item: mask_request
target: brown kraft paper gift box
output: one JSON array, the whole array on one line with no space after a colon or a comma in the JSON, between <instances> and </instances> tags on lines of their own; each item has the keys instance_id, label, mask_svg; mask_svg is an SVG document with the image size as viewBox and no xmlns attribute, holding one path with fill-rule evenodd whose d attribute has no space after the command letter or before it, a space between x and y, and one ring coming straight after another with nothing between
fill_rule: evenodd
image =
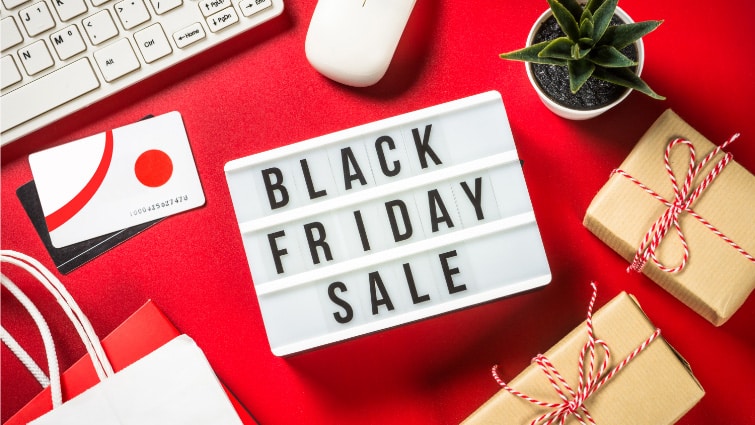
<instances>
[{"instance_id":1,"label":"brown kraft paper gift box","mask_svg":"<svg viewBox=\"0 0 755 425\"><path fill-rule=\"evenodd\" d=\"M673 424L695 405L704 395L704 391L692 373L688 365L660 335L583 403L596 424L629 425L662 425ZM593 315L595 338L606 342L611 352L609 371L647 340L656 330L632 296L622 292ZM505 389L501 389L464 421L463 425L504 424L527 425L549 410L514 395ZM585 321L544 354L576 392L578 378L578 360L581 348L587 342L587 332ZM556 403L562 401L542 370L534 362L507 384L512 388L537 400ZM566 425L579 425L579 420L573 414L566 419ZM603 362L599 355L595 360Z\"/></svg>"},{"instance_id":2,"label":"brown kraft paper gift box","mask_svg":"<svg viewBox=\"0 0 755 425\"><path fill-rule=\"evenodd\" d=\"M720 327L742 305L755 286L755 263L705 226L691 214L683 211L679 216L679 223L688 244L689 256L685 267L679 272L665 272L649 260L641 271L681 301L715 325ZM631 263L645 235L654 223L669 208L626 176L614 173L594 198L587 211L583 224L595 235ZM732 159L716 178L692 204L690 208L751 255L755 252L755 177ZM671 202L675 199L672 184L665 168L664 156L667 144L676 137L691 141L695 148L697 163L716 147L671 110L666 110L644 135L619 168ZM671 268L678 265L683 257L683 246L673 224L658 246L656 254L661 264ZM682 187L689 165L689 149L678 145L670 154L670 164L676 178L678 187ZM696 188L725 153L718 153L702 170L693 181L692 189Z\"/></svg>"}]
</instances>

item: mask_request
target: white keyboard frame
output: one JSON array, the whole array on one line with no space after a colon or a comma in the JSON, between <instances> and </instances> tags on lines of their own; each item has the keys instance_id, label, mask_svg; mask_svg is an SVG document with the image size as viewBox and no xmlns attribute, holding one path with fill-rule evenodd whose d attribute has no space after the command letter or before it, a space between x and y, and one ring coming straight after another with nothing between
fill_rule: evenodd
<instances>
[{"instance_id":1,"label":"white keyboard frame","mask_svg":"<svg viewBox=\"0 0 755 425\"><path fill-rule=\"evenodd\" d=\"M284 6L283 0L272 0L272 5L248 17L241 13L239 5L244 0L231 0L233 6L240 22L213 33L208 27L205 16L200 12L200 0L184 0L182 5L161 15L156 14L149 0L144 1L151 16L150 20L126 31L113 10L118 0L110 0L95 8L90 0L86 0L88 11L64 22L60 20L51 0L43 0L55 19L57 26L33 37L29 37L20 20L20 11L36 3L36 0L30 0L9 10L3 5L0 9L0 17L4 19L9 16L13 16L24 38L24 42L2 51L1 56L13 55L16 65L23 77L21 81L2 90L0 100L0 114L7 108L12 110L15 106L4 96L42 77L56 72L65 66L83 58L88 58L101 86L60 106L8 129L3 128L0 137L0 145L5 145L71 114L119 92L166 69L278 16L283 12ZM94 53L123 39L127 37L140 63L140 68L111 82L106 82L94 58ZM134 38L134 33L156 23L160 23L173 51L172 53L151 63L146 62ZM31 77L25 73L18 56L18 50L40 39L44 39L55 61L53 66ZM82 20L105 8L109 10L119 30L119 35L93 47L87 38ZM51 44L50 36L54 33L75 23L88 45L86 50L64 61L59 60ZM172 33L200 21L206 36L200 40L182 48L177 47ZM36 99L23 99L24 102L34 102Z\"/></svg>"}]
</instances>

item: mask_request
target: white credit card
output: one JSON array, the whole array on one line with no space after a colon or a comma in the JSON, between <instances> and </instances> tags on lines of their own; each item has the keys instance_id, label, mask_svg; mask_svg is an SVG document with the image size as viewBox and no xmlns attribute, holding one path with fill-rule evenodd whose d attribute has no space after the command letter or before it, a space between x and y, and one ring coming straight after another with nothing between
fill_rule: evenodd
<instances>
[{"instance_id":1,"label":"white credit card","mask_svg":"<svg viewBox=\"0 0 755 425\"><path fill-rule=\"evenodd\" d=\"M65 246L204 205L205 199L192 153L180 113L175 111L29 155L29 162L52 243L56 248Z\"/></svg>"}]
</instances>

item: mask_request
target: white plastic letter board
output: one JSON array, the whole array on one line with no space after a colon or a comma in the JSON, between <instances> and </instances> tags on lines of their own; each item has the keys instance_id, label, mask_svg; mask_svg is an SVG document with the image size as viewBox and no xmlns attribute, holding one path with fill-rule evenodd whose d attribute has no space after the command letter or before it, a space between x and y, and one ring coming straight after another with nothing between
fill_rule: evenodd
<instances>
[{"instance_id":1,"label":"white plastic letter board","mask_svg":"<svg viewBox=\"0 0 755 425\"><path fill-rule=\"evenodd\" d=\"M228 162L224 169L272 353L286 355L466 307L547 284L552 278L500 93L491 91L293 144Z\"/></svg>"}]
</instances>

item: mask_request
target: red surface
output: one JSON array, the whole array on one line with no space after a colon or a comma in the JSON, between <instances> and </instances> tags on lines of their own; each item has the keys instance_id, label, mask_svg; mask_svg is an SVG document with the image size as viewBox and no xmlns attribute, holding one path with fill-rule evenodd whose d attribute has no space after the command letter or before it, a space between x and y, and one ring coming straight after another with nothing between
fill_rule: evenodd
<instances>
[{"instance_id":1,"label":"red surface","mask_svg":"<svg viewBox=\"0 0 755 425\"><path fill-rule=\"evenodd\" d=\"M151 297L179 328L202 346L218 374L262 424L457 423L498 390L488 371L497 362L504 378L514 377L536 353L544 351L584 319L591 280L600 282L599 305L623 290L633 293L670 343L687 359L708 394L679 424L754 424L755 295L723 327L714 327L642 275L625 273L625 262L580 224L590 200L663 109L672 108L711 140L720 143L737 131L743 137L729 149L742 166L755 172L755 122L752 118L755 57L742 49L755 7L745 0L733 0L718 8L704 1L620 1L635 20L664 19L662 27L645 37L647 61L643 77L668 100L656 101L635 92L618 108L588 122L565 121L547 111L527 82L523 65L499 60L496 54L522 46L532 21L546 8L546 1L492 1L462 2L419 0L387 76L375 86L358 90L327 81L308 65L303 50L306 31L316 0L289 1L283 16L213 51L132 89L117 100L109 100L2 149L2 248L23 251L54 267L16 197L14 190L31 179L27 156L34 151L173 110L182 112L207 199L205 207L169 218L90 263L62 278L100 335L106 335ZM222 168L228 160L492 89L502 92L553 274L553 283L542 289L290 357L277 358L270 354ZM7 418L40 391L36 383L2 347L2 419ZM85 352L44 291L17 276L18 282L50 318L52 331L63 348L59 357L66 368ZM15 302L3 299L2 322L44 364L43 348L31 322Z\"/></svg>"}]
</instances>

